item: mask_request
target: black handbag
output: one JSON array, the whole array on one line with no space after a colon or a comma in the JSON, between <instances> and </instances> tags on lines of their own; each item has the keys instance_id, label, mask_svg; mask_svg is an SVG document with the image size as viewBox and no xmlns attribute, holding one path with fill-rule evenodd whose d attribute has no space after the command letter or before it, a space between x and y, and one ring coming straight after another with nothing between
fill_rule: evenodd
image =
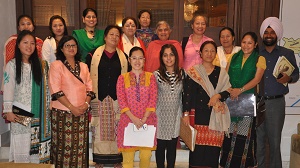
<instances>
[{"instance_id":1,"label":"black handbag","mask_svg":"<svg viewBox=\"0 0 300 168\"><path fill-rule=\"evenodd\" d=\"M32 117L35 115L29 112L27 112L27 111L15 106L13 106L12 109L13 112L19 119L14 120L16 121L16 122L25 126L28 126L31 121L32 121ZM6 115L3 117L6 118Z\"/></svg>"},{"instance_id":2,"label":"black handbag","mask_svg":"<svg viewBox=\"0 0 300 168\"><path fill-rule=\"evenodd\" d=\"M255 94L251 93L243 93L239 95L237 99L233 100L232 101L229 97L226 101L230 114L231 117L245 117L247 116L252 117L256 116L256 98Z\"/></svg>"}]
</instances>

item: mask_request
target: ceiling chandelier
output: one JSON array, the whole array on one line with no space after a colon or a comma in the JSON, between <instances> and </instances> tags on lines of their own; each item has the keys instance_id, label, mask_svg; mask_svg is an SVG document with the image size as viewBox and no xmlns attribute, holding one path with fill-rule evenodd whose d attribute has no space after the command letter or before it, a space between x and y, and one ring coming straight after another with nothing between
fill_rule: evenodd
<instances>
[{"instance_id":1,"label":"ceiling chandelier","mask_svg":"<svg viewBox=\"0 0 300 168\"><path fill-rule=\"evenodd\" d=\"M198 6L194 3L198 1L199 0L185 0L184 3L184 20L188 22L193 18L193 16L194 12L198 10Z\"/></svg>"}]
</instances>

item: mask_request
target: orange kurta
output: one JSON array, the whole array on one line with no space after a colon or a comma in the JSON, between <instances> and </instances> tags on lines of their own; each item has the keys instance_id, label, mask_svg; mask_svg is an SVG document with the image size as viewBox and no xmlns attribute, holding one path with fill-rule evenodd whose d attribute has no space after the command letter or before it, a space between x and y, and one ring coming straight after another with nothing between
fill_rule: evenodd
<instances>
[{"instance_id":1,"label":"orange kurta","mask_svg":"<svg viewBox=\"0 0 300 168\"><path fill-rule=\"evenodd\" d=\"M178 53L179 59L179 67L183 67L183 54L181 46L179 42L175 40L163 40L165 41L160 40L156 40L149 43L147 50L145 57L146 60L144 70L149 72L153 72L159 68L160 64L159 58L160 56L160 51L163 45L167 44L171 44L174 45Z\"/></svg>"}]
</instances>

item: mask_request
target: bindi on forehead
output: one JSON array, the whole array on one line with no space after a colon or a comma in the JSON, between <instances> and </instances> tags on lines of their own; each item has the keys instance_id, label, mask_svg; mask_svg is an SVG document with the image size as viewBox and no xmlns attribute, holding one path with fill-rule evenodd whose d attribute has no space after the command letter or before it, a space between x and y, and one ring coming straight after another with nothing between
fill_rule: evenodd
<instances>
[{"instance_id":1,"label":"bindi on forehead","mask_svg":"<svg viewBox=\"0 0 300 168\"><path fill-rule=\"evenodd\" d=\"M131 20L129 20L128 19L127 24L131 25L135 23Z\"/></svg>"}]
</instances>

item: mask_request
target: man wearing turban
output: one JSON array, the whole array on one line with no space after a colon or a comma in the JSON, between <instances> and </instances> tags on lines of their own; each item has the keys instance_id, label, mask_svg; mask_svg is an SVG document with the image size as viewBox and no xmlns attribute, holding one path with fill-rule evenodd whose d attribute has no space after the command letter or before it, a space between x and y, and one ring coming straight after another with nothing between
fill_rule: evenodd
<instances>
[{"instance_id":1,"label":"man wearing turban","mask_svg":"<svg viewBox=\"0 0 300 168\"><path fill-rule=\"evenodd\" d=\"M295 56L293 51L284 47L277 45L277 41L281 39L283 35L283 26L281 22L278 18L274 17L267 17L263 22L260 29L260 34L264 45L260 51L260 55L264 56L266 60L267 66L264 76L261 82L263 85L260 89L260 95L264 96L265 101L266 105L265 120L257 129L257 154L258 168L265 168L265 138L268 138L269 143L270 163L270 167L275 168L282 168L281 152L280 150L281 136L284 123L285 115L285 99L284 97L289 91L288 85L283 85L286 83L294 83L298 81L299 77L299 70L297 65ZM276 79L273 75L273 71L277 61L280 56L285 56L289 61L295 68L292 74L289 76L283 72Z\"/></svg>"}]
</instances>

